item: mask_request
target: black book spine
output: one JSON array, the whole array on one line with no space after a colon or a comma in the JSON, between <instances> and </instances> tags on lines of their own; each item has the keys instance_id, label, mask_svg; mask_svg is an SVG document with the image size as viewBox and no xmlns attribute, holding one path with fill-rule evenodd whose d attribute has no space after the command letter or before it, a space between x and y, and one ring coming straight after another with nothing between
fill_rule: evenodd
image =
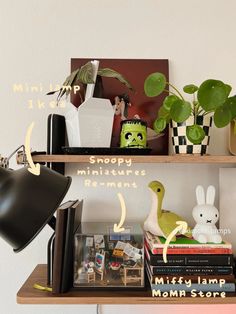
<instances>
[{"instance_id":1,"label":"black book spine","mask_svg":"<svg viewBox=\"0 0 236 314\"><path fill-rule=\"evenodd\" d=\"M61 289L61 293L64 293L68 291L71 287L73 283L73 246L74 240L73 242L74 230L75 209L75 208L71 207L68 211L68 217L67 221L66 234L64 252L63 266L62 277Z\"/></svg>"},{"instance_id":2,"label":"black book spine","mask_svg":"<svg viewBox=\"0 0 236 314\"><path fill-rule=\"evenodd\" d=\"M52 285L52 281L53 263L54 248L55 236L55 231L50 238L48 242L47 251L47 285L50 286Z\"/></svg>"},{"instance_id":3,"label":"black book spine","mask_svg":"<svg viewBox=\"0 0 236 314\"><path fill-rule=\"evenodd\" d=\"M167 255L167 263L164 263L162 255L156 255L150 254L150 258L146 258L149 260L150 265L155 266L175 266L173 265L179 266L183 265L184 266L218 266L216 265L223 266L233 266L233 256L231 255L207 255L203 254L195 255Z\"/></svg>"}]
</instances>

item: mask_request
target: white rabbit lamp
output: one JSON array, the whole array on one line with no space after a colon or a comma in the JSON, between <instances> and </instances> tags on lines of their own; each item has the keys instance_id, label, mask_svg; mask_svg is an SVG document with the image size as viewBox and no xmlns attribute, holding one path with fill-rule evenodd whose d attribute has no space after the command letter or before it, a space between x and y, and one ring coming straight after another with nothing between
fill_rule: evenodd
<instances>
[{"instance_id":1,"label":"white rabbit lamp","mask_svg":"<svg viewBox=\"0 0 236 314\"><path fill-rule=\"evenodd\" d=\"M219 213L218 209L214 206L215 194L215 186L209 186L207 190L206 199L205 194L203 187L199 185L196 189L196 193L197 205L193 209L192 215L196 223L192 233L194 239L201 243L213 242L214 243L221 243L222 239L220 235L218 230L215 225L219 218Z\"/></svg>"}]
</instances>

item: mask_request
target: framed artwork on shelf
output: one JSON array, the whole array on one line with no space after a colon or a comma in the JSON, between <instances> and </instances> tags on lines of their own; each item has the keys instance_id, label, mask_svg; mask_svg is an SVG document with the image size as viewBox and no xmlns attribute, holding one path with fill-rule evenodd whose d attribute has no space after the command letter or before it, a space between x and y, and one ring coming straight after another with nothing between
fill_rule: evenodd
<instances>
[{"instance_id":1,"label":"framed artwork on shelf","mask_svg":"<svg viewBox=\"0 0 236 314\"><path fill-rule=\"evenodd\" d=\"M169 75L169 67L167 59L97 59L99 62L99 68L110 68L120 73L129 81L133 88L133 91L129 90L125 85L120 83L117 79L113 79L109 77L102 77L98 76L95 90L94 97L109 99L114 107L115 114L112 134L111 147L119 147L120 127L121 122L127 119L140 119L147 122L148 132L147 140L148 146L151 150L152 155L168 155L168 130L165 130L162 136L158 137L152 129L154 120L156 119L158 110L167 94L163 93L158 97L150 98L145 95L143 86L146 77L151 73L156 72L164 73L168 81ZM71 58L71 72L82 66L95 58L88 59L86 58ZM78 94L74 94L71 99L71 101L77 108L82 103ZM123 108L122 106L120 100L123 99Z\"/></svg>"}]
</instances>

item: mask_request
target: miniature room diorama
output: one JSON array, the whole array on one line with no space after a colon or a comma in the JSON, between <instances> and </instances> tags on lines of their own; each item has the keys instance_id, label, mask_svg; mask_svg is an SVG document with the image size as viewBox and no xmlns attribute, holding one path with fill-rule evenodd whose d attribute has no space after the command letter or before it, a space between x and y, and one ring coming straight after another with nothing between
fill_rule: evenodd
<instances>
[{"instance_id":1,"label":"miniature room diorama","mask_svg":"<svg viewBox=\"0 0 236 314\"><path fill-rule=\"evenodd\" d=\"M74 287L112 287L116 288L129 287L144 287L144 253L143 232L140 225L132 223L126 223L125 230L121 232L115 233L112 224L99 222L83 222L75 236L74 271Z\"/></svg>"}]
</instances>

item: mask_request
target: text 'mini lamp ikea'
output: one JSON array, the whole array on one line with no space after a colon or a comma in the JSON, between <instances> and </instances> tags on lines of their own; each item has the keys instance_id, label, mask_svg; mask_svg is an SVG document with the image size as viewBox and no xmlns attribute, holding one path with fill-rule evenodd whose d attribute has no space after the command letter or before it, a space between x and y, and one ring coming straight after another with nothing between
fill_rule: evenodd
<instances>
[{"instance_id":1,"label":"text 'mini lamp ikea'","mask_svg":"<svg viewBox=\"0 0 236 314\"><path fill-rule=\"evenodd\" d=\"M55 223L54 211L56 211L66 194L71 184L71 177L66 177L42 165L40 167L40 175L38 176L32 174L28 171L28 167L24 167L18 170L12 170L0 167L0 236L13 247L14 252L18 252L25 248L36 236L43 228L48 223L52 228Z\"/></svg>"}]
</instances>

